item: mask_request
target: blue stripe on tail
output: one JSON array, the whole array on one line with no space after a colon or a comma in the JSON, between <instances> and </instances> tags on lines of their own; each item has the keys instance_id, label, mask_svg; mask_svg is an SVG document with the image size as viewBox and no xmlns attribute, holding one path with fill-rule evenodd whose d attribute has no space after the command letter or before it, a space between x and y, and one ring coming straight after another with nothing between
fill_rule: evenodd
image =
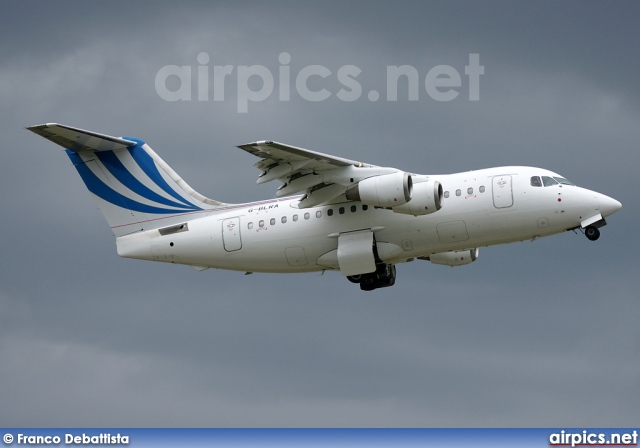
<instances>
[{"instance_id":1,"label":"blue stripe on tail","mask_svg":"<svg viewBox=\"0 0 640 448\"><path fill-rule=\"evenodd\" d=\"M202 209L191 204L188 210L179 210L156 207L140 203L125 196L112 189L96 176L77 153L67 150L66 152L88 188L91 192L102 199L119 207L134 211L153 214L178 214ZM145 152L141 148L140 151Z\"/></svg>"},{"instance_id":2,"label":"blue stripe on tail","mask_svg":"<svg viewBox=\"0 0 640 448\"><path fill-rule=\"evenodd\" d=\"M193 205L186 205L172 201L161 196L144 185L135 177L128 170L113 151L103 151L95 153L99 159L114 177L133 192L146 199L168 206L185 209L194 210L199 209Z\"/></svg>"},{"instance_id":3,"label":"blue stripe on tail","mask_svg":"<svg viewBox=\"0 0 640 448\"><path fill-rule=\"evenodd\" d=\"M131 155L136 162L149 178L164 191L179 201L186 205L196 207L195 205L186 200L177 193L174 189L169 186L158 170L153 158L141 147L146 143L139 139L131 137L122 137L138 143L135 146L128 148Z\"/></svg>"}]
</instances>

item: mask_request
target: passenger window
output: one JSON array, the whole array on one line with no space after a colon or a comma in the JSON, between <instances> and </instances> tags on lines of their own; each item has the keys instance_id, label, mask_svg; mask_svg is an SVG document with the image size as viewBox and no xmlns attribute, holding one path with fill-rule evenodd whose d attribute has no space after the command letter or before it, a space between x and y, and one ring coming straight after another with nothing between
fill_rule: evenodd
<instances>
[{"instance_id":1,"label":"passenger window","mask_svg":"<svg viewBox=\"0 0 640 448\"><path fill-rule=\"evenodd\" d=\"M456 196L461 196L461 191L462 190L458 189L456 191Z\"/></svg>"},{"instance_id":2,"label":"passenger window","mask_svg":"<svg viewBox=\"0 0 640 448\"><path fill-rule=\"evenodd\" d=\"M260 220L259 222L259 226L260 228L264 227L264 220Z\"/></svg>"},{"instance_id":3,"label":"passenger window","mask_svg":"<svg viewBox=\"0 0 640 448\"><path fill-rule=\"evenodd\" d=\"M296 214L294 214L292 218L295 223L298 219L298 215Z\"/></svg>"},{"instance_id":4,"label":"passenger window","mask_svg":"<svg viewBox=\"0 0 640 448\"><path fill-rule=\"evenodd\" d=\"M281 218L281 222L284 223L288 222L287 221L287 217L285 216L284 216Z\"/></svg>"},{"instance_id":5,"label":"passenger window","mask_svg":"<svg viewBox=\"0 0 640 448\"><path fill-rule=\"evenodd\" d=\"M472 189L471 187L467 189L467 193L468 195L472 195L473 193L473 187Z\"/></svg>"},{"instance_id":6,"label":"passenger window","mask_svg":"<svg viewBox=\"0 0 640 448\"><path fill-rule=\"evenodd\" d=\"M304 214L304 219L306 220L310 219L310 212L309 214L308 212Z\"/></svg>"},{"instance_id":7,"label":"passenger window","mask_svg":"<svg viewBox=\"0 0 640 448\"><path fill-rule=\"evenodd\" d=\"M449 191L445 191L444 193L444 197L447 198L449 198L450 194Z\"/></svg>"},{"instance_id":8,"label":"passenger window","mask_svg":"<svg viewBox=\"0 0 640 448\"><path fill-rule=\"evenodd\" d=\"M479 192L482 193L486 192L485 191L485 186L480 186L479 188Z\"/></svg>"},{"instance_id":9,"label":"passenger window","mask_svg":"<svg viewBox=\"0 0 640 448\"><path fill-rule=\"evenodd\" d=\"M319 218L321 218L322 214L322 211L317 211L316 213L316 217Z\"/></svg>"},{"instance_id":10,"label":"passenger window","mask_svg":"<svg viewBox=\"0 0 640 448\"><path fill-rule=\"evenodd\" d=\"M271 218L270 221L270 225L272 225L272 226L276 224L276 220L275 218Z\"/></svg>"},{"instance_id":11,"label":"passenger window","mask_svg":"<svg viewBox=\"0 0 640 448\"><path fill-rule=\"evenodd\" d=\"M328 216L332 216L333 214L333 208L332 210L331 208L327 210L327 214Z\"/></svg>"},{"instance_id":12,"label":"passenger window","mask_svg":"<svg viewBox=\"0 0 640 448\"><path fill-rule=\"evenodd\" d=\"M357 208L355 205L352 205L351 208L350 207L352 213L355 212L356 212Z\"/></svg>"},{"instance_id":13,"label":"passenger window","mask_svg":"<svg viewBox=\"0 0 640 448\"><path fill-rule=\"evenodd\" d=\"M532 178L531 176L530 182L531 186L537 187L541 187L542 185L541 181L539 176L533 176Z\"/></svg>"},{"instance_id":14,"label":"passenger window","mask_svg":"<svg viewBox=\"0 0 640 448\"><path fill-rule=\"evenodd\" d=\"M250 231L253 227L253 222L249 222L247 226L247 227Z\"/></svg>"},{"instance_id":15,"label":"passenger window","mask_svg":"<svg viewBox=\"0 0 640 448\"><path fill-rule=\"evenodd\" d=\"M367 211L368 209L368 205L363 205L362 208L363 211Z\"/></svg>"},{"instance_id":16,"label":"passenger window","mask_svg":"<svg viewBox=\"0 0 640 448\"><path fill-rule=\"evenodd\" d=\"M344 207L340 207L339 209L339 213L342 214L346 213L345 212L345 208Z\"/></svg>"},{"instance_id":17,"label":"passenger window","mask_svg":"<svg viewBox=\"0 0 640 448\"><path fill-rule=\"evenodd\" d=\"M542 176L542 180L545 187L556 185L559 183L554 179L551 177L546 176Z\"/></svg>"}]
</instances>

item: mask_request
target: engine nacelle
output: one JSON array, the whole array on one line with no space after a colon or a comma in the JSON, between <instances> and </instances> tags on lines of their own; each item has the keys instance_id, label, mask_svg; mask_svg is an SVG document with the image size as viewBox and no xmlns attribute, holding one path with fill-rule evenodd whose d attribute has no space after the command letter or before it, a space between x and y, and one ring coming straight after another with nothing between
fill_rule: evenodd
<instances>
[{"instance_id":1,"label":"engine nacelle","mask_svg":"<svg viewBox=\"0 0 640 448\"><path fill-rule=\"evenodd\" d=\"M442 186L439 181L430 181L413 184L413 193L410 201L405 204L391 208L394 212L398 213L416 215L426 215L434 212L440 210L442 206L443 190Z\"/></svg>"},{"instance_id":2,"label":"engine nacelle","mask_svg":"<svg viewBox=\"0 0 640 448\"><path fill-rule=\"evenodd\" d=\"M412 196L413 182L411 176L407 173L399 171L395 173L371 177L363 180L346 192L346 199L353 201L358 201L368 205L382 207L394 207L405 204L411 200Z\"/></svg>"},{"instance_id":3,"label":"engine nacelle","mask_svg":"<svg viewBox=\"0 0 640 448\"><path fill-rule=\"evenodd\" d=\"M479 252L478 247L470 250L446 252L442 253L432 254L428 258L432 263L441 265L454 266L460 266L469 264L476 260Z\"/></svg>"}]
</instances>

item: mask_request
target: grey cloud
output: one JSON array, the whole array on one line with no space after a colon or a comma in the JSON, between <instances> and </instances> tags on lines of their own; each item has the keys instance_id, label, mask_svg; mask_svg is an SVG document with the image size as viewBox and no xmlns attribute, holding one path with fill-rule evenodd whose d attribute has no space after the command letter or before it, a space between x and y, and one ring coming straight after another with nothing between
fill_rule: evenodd
<instances>
[{"instance_id":1,"label":"grey cloud","mask_svg":"<svg viewBox=\"0 0 640 448\"><path fill-rule=\"evenodd\" d=\"M14 19L1 28L0 97L3 103L0 195L4 232L0 278L0 418L10 426L630 426L638 412L638 374L637 233L632 219L639 203L633 188L637 163L638 113L635 3L557 2L523 3L414 2L290 3L146 3L112 2L107 4L14 2L5 7ZM294 275L255 275L119 260L108 227L62 150L24 130L25 126L53 120L109 134L142 137L199 192L232 203L273 196L275 185L255 185L254 159L233 146L258 139L271 139L351 158L428 173L460 171L504 164L523 164L550 168L589 188L617 197L624 205L595 244L570 233L532 242L482 249L475 264L451 269L418 261L400 266L397 286L364 296L337 273ZM264 65L277 74L279 53L289 52L292 74L309 64L323 64L333 72L348 63L361 68L362 98L349 104L334 97L314 104L294 96L286 104L273 96L238 115L231 81L225 102L165 102L155 93L154 76L164 65L195 65L201 51L209 53L211 65ZM434 64L451 64L462 73L470 53L478 53L485 68L478 102L467 101L464 85L459 99L444 104L428 98L422 85L419 101L388 101L369 102L367 91L384 87L386 65L411 64L423 77ZM321 86L339 87L334 77Z\"/></svg>"}]
</instances>

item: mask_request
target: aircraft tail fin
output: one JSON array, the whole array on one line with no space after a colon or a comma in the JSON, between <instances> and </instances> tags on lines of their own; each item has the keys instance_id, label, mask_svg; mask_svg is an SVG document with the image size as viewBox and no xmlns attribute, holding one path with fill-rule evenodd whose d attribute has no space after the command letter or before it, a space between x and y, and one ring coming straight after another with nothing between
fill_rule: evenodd
<instances>
[{"instance_id":1,"label":"aircraft tail fin","mask_svg":"<svg viewBox=\"0 0 640 448\"><path fill-rule=\"evenodd\" d=\"M163 227L187 221L227 205L205 197L194 190L142 140L129 137L114 137L53 123L27 127L27 129L63 147L89 190L97 201L102 212L116 237L140 231Z\"/></svg>"}]
</instances>

